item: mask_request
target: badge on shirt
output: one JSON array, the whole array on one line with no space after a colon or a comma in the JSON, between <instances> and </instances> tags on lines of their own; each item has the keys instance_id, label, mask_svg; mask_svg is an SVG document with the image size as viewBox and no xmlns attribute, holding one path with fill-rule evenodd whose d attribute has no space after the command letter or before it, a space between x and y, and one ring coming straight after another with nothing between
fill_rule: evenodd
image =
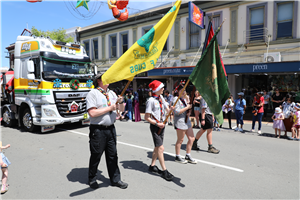
<instances>
[{"instance_id":1,"label":"badge on shirt","mask_svg":"<svg viewBox=\"0 0 300 200\"><path fill-rule=\"evenodd\" d=\"M103 102L102 107L107 107L107 100L106 99L102 99L102 104Z\"/></svg>"}]
</instances>

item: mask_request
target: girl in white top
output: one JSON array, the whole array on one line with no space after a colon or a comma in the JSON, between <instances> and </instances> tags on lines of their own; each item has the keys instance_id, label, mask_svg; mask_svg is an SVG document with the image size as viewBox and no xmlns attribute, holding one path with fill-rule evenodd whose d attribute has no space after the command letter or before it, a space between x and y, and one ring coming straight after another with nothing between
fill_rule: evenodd
<instances>
[{"instance_id":1,"label":"girl in white top","mask_svg":"<svg viewBox=\"0 0 300 200\"><path fill-rule=\"evenodd\" d=\"M175 146L175 150L176 154L175 161L180 163L185 164L188 162L194 164L198 163L192 158L190 154L193 142L195 140L193 131L189 117L188 111L192 106L192 105L188 103L186 99L181 97L178 101L175 106L174 113L174 124L177 134L177 140ZM182 159L180 155L180 151L184 138L185 134L187 136L188 140L186 147L186 154L185 159ZM173 99L173 105L179 97L178 96L184 89L183 85L181 83L175 90L175 96ZM187 116L187 121L186 119Z\"/></svg>"}]
</instances>

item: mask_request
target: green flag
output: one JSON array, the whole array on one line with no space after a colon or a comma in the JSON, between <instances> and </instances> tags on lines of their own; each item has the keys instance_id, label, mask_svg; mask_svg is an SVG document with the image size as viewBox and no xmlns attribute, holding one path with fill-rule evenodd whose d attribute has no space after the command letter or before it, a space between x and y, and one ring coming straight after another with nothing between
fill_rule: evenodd
<instances>
[{"instance_id":1,"label":"green flag","mask_svg":"<svg viewBox=\"0 0 300 200\"><path fill-rule=\"evenodd\" d=\"M227 81L223 69L219 52L217 39L216 37L219 31L219 28L211 40L209 44L194 69L189 78L190 80L200 93L204 99L207 103L210 109L214 115L219 124L223 124L223 119L222 106L230 95L230 91L229 90Z\"/></svg>"}]
</instances>

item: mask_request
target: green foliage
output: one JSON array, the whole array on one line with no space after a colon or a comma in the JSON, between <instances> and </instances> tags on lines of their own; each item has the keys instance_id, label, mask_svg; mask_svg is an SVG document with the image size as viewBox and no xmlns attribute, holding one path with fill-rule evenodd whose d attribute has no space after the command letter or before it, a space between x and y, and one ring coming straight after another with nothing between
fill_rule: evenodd
<instances>
[{"instance_id":1,"label":"green foliage","mask_svg":"<svg viewBox=\"0 0 300 200\"><path fill-rule=\"evenodd\" d=\"M51 31L48 30L46 31L39 30L37 29L33 26L31 29L32 36L33 35L38 37L42 35L45 37L49 36L52 40L55 40L63 42L74 42L73 38L71 36L67 37L66 32L67 31L63 28L55 29Z\"/></svg>"}]
</instances>

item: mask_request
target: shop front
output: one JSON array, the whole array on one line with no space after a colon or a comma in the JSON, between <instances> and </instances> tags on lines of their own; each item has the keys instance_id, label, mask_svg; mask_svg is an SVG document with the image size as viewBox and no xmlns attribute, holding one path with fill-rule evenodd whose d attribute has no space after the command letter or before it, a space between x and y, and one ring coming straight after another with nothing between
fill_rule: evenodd
<instances>
[{"instance_id":1,"label":"shop front","mask_svg":"<svg viewBox=\"0 0 300 200\"><path fill-rule=\"evenodd\" d=\"M245 112L251 115L253 97L256 91L260 91L265 90L271 94L275 88L279 88L280 92L284 95L288 93L298 94L299 95L294 97L296 101L300 101L300 61L295 61L291 62L262 63L250 64L245 64L225 65L225 69L228 76L228 82L229 88L234 97L237 98L237 93L243 91L245 92L245 96L247 103L247 107L249 107ZM193 66L189 67L176 67L160 68L154 69L148 72L148 76L149 78L153 77L158 78L162 77L168 80L167 89L172 91L177 80L187 80L194 68ZM192 85L187 88L187 93L190 93L193 89ZM274 109L271 106L270 109Z\"/></svg>"}]
</instances>

